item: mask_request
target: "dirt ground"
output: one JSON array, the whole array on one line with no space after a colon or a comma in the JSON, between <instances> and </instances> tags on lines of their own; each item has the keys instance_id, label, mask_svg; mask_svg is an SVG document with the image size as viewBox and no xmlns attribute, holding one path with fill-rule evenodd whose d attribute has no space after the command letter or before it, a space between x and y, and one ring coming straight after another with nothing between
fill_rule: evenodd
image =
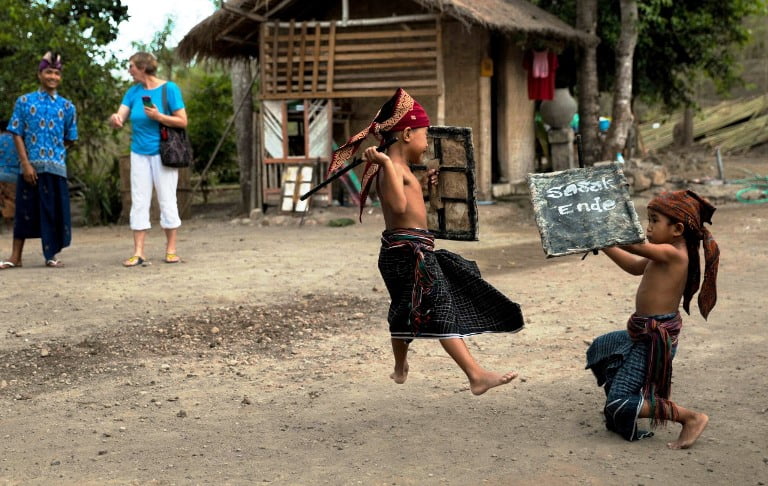
<instances>
[{"instance_id":1,"label":"dirt ground","mask_svg":"<svg viewBox=\"0 0 768 486\"><path fill-rule=\"evenodd\" d=\"M267 215L260 221L209 214L186 221L180 233L181 265L162 264L162 233L154 228L148 239L153 265L127 269L119 265L132 251L128 227L75 228L72 246L61 254L65 269L45 269L37 241L29 241L23 268L0 271L0 484L321 484L408 485L441 484L589 485L712 484L764 485L768 483L767 339L765 329L765 290L768 286L768 205L735 203L731 196L738 188L727 187L712 195L719 205L712 230L722 249L717 306L706 323L695 310L686 320L675 365L673 400L710 415L710 424L692 450L670 451L664 446L680 432L674 423L650 439L630 444L604 428L601 410L605 396L584 366L586 345L597 335L622 327L631 310L638 279L622 272L604 256L545 258L528 202L522 199L480 207L480 242L438 241L438 245L477 261L487 279L521 305L528 324L519 334L476 337L467 342L481 364L497 371L518 370L520 378L477 398L470 393L464 376L436 342L422 340L413 345L408 383L396 386L388 377L393 364L385 318L388 296L375 267L383 218L374 208L360 225L328 227L328 219L355 216L354 208L315 210L302 227L294 217ZM11 235L0 233L0 255L8 256ZM768 163L763 159L741 163L764 174ZM641 218L650 192L635 199ZM691 186L707 195L709 186Z\"/></svg>"}]
</instances>

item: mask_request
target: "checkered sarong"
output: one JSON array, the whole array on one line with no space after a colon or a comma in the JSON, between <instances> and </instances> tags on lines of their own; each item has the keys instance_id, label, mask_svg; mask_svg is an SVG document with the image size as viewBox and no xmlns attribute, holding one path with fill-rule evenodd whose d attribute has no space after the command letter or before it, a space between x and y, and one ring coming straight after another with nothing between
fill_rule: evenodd
<instances>
[{"instance_id":1,"label":"checkered sarong","mask_svg":"<svg viewBox=\"0 0 768 486\"><path fill-rule=\"evenodd\" d=\"M599 386L605 385L606 401L604 412L607 428L619 434L627 440L632 441L652 436L652 432L637 430L638 416L644 401L643 390L646 375L647 343L641 342L633 342L626 330L620 330L597 337L587 351L587 368L591 368L596 377Z\"/></svg>"},{"instance_id":2,"label":"checkered sarong","mask_svg":"<svg viewBox=\"0 0 768 486\"><path fill-rule=\"evenodd\" d=\"M645 399L648 374L648 362L650 350L649 340L633 340L625 329L608 333L597 337L589 347L586 354L587 360L586 368L591 369L597 380L598 386L604 386L606 397L604 412L607 428L619 434L627 440L632 441L652 436L652 432L637 430L637 419ZM676 341L670 352L670 365L676 351ZM664 397L647 397L652 402L668 398L668 395Z\"/></svg>"},{"instance_id":3,"label":"checkered sarong","mask_svg":"<svg viewBox=\"0 0 768 486\"><path fill-rule=\"evenodd\" d=\"M388 319L391 337L404 339L423 338L460 338L483 333L518 332L525 324L519 305L509 299L482 278L476 263L446 250L434 251L434 238L428 231L409 229L385 231L382 235L382 245L379 257L378 266L391 298Z\"/></svg>"}]
</instances>

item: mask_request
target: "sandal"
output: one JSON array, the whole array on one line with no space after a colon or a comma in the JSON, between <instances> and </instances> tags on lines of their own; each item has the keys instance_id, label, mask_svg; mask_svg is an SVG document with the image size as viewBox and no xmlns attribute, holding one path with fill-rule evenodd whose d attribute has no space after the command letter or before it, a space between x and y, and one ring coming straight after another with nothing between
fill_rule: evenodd
<instances>
[{"instance_id":1,"label":"sandal","mask_svg":"<svg viewBox=\"0 0 768 486\"><path fill-rule=\"evenodd\" d=\"M0 261L0 270L18 268L22 266L21 264L16 264L10 261Z\"/></svg>"},{"instance_id":2,"label":"sandal","mask_svg":"<svg viewBox=\"0 0 768 486\"><path fill-rule=\"evenodd\" d=\"M166 253L164 261L166 262L164 263L180 263L181 259L177 254L173 253Z\"/></svg>"},{"instance_id":3,"label":"sandal","mask_svg":"<svg viewBox=\"0 0 768 486\"><path fill-rule=\"evenodd\" d=\"M46 267L57 268L65 267L64 266L64 264L59 260L54 259L50 259L45 262Z\"/></svg>"},{"instance_id":4,"label":"sandal","mask_svg":"<svg viewBox=\"0 0 768 486\"><path fill-rule=\"evenodd\" d=\"M135 255L123 262L123 266L126 267L132 267L142 265L145 263L145 260L140 256Z\"/></svg>"}]
</instances>

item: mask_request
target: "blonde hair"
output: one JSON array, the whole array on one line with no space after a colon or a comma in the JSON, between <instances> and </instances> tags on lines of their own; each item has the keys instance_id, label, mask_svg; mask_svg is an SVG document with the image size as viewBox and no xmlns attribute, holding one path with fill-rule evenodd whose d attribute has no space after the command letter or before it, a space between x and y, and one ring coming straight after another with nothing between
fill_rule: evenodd
<instances>
[{"instance_id":1,"label":"blonde hair","mask_svg":"<svg viewBox=\"0 0 768 486\"><path fill-rule=\"evenodd\" d=\"M137 52L129 58L129 61L133 62L135 67L140 70L144 71L148 75L155 75L157 71L158 64L157 59L153 54L146 52Z\"/></svg>"}]
</instances>

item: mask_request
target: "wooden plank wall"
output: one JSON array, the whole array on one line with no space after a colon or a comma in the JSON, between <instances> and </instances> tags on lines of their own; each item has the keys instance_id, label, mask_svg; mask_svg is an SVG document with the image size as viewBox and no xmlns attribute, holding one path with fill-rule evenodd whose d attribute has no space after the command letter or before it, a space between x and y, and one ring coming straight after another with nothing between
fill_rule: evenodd
<instances>
[{"instance_id":1,"label":"wooden plank wall","mask_svg":"<svg viewBox=\"0 0 768 486\"><path fill-rule=\"evenodd\" d=\"M303 154L294 155L290 153L287 128L289 117L287 100L264 100L262 104L261 117L263 148L262 193L266 204L280 204L283 190L282 186L285 172L290 166L301 165L312 165L315 169L315 183L323 180L328 169L330 155L332 150L332 102L328 99L304 99L301 110L293 114L301 113L303 117L304 147ZM313 195L314 204L325 205L331 204L331 185Z\"/></svg>"},{"instance_id":2,"label":"wooden plank wall","mask_svg":"<svg viewBox=\"0 0 768 486\"><path fill-rule=\"evenodd\" d=\"M440 54L439 19L432 20L386 25L343 27L340 22L322 23L315 22L263 23L261 29L261 98L266 99L382 97L390 95L395 87L402 87L415 95L440 95Z\"/></svg>"}]
</instances>

